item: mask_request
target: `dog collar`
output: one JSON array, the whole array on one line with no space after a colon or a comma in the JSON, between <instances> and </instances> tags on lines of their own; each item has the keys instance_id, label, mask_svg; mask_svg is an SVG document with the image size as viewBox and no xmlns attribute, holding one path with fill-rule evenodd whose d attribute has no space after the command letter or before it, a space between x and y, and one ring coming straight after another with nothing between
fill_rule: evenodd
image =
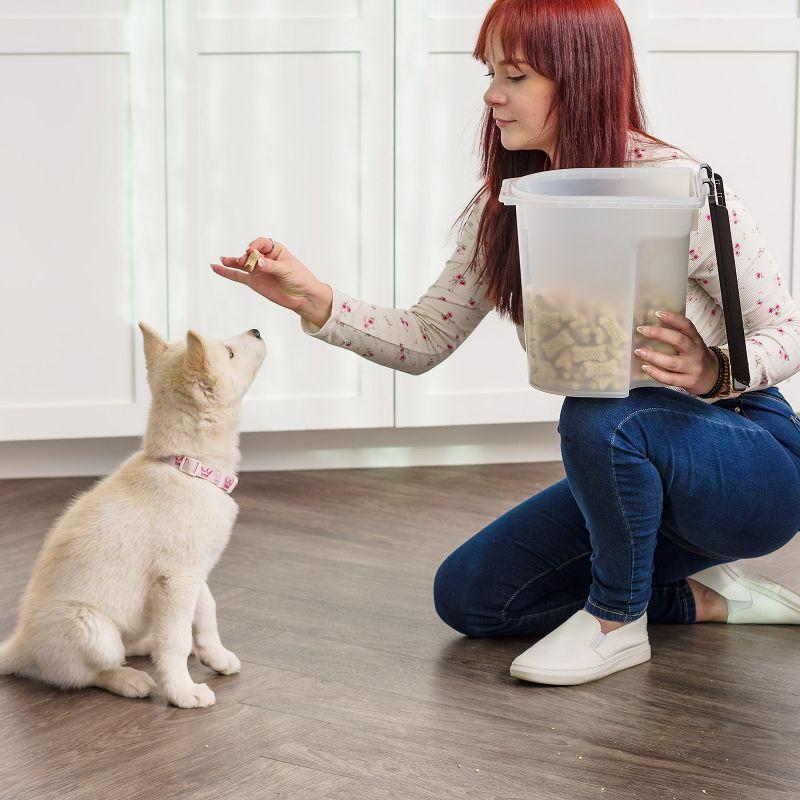
<instances>
[{"instance_id":1,"label":"dog collar","mask_svg":"<svg viewBox=\"0 0 800 800\"><path fill-rule=\"evenodd\" d=\"M175 467L185 474L203 479L212 483L230 495L238 482L238 476L234 475L230 476L220 471L207 466L195 459L188 456L182 456L174 455L163 458L163 460Z\"/></svg>"}]
</instances>

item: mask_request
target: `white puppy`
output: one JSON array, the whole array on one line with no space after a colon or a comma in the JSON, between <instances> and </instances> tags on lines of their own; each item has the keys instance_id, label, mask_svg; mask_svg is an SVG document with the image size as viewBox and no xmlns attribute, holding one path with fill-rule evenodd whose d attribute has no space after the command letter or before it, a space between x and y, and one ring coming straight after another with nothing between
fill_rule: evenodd
<instances>
[{"instance_id":1,"label":"white puppy","mask_svg":"<svg viewBox=\"0 0 800 800\"><path fill-rule=\"evenodd\" d=\"M152 402L142 450L131 456L118 470L76 499L56 523L43 544L21 605L17 629L0 647L0 673L35 678L65 689L96 686L127 697L147 697L156 688L170 703L182 707L210 706L216 698L207 685L192 682L186 660L192 650L200 661L221 674L238 673L241 661L221 644L217 629L215 603L205 580L227 544L239 508L230 495L240 457L237 426L241 402L265 357L266 349L257 330L248 331L225 342L203 338L189 330L185 342L167 343L149 326L141 323ZM146 673L123 665L126 655L151 655L157 682Z\"/></svg>"}]
</instances>

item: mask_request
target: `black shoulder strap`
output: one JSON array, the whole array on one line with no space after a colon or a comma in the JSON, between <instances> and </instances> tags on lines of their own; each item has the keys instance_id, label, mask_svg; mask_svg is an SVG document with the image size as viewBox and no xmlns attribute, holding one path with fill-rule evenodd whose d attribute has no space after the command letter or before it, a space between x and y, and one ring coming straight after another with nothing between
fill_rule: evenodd
<instances>
[{"instance_id":1,"label":"black shoulder strap","mask_svg":"<svg viewBox=\"0 0 800 800\"><path fill-rule=\"evenodd\" d=\"M700 169L707 172L709 178L702 182L709 186L709 205L721 292L722 305L731 365L731 386L733 391L742 391L749 386L750 376L745 343L744 330L728 213L722 178L712 170L708 164L702 164Z\"/></svg>"}]
</instances>

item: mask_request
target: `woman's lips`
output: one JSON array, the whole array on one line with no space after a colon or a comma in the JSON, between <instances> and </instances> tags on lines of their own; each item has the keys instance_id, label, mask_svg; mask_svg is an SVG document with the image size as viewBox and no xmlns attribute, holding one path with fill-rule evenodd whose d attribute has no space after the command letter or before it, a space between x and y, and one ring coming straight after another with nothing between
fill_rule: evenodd
<instances>
[{"instance_id":1,"label":"woman's lips","mask_svg":"<svg viewBox=\"0 0 800 800\"><path fill-rule=\"evenodd\" d=\"M497 126L502 128L505 127L515 121L509 120L495 119Z\"/></svg>"}]
</instances>

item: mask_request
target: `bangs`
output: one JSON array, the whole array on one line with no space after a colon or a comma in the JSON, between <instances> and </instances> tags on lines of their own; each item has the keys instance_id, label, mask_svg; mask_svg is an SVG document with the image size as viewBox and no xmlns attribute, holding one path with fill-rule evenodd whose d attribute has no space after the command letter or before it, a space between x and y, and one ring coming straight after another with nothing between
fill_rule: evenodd
<instances>
[{"instance_id":1,"label":"bangs","mask_svg":"<svg viewBox=\"0 0 800 800\"><path fill-rule=\"evenodd\" d=\"M547 15L540 13L536 1L519 3L495 3L490 9L482 24L472 56L483 64L487 64L486 52L491 39L496 35L503 51L503 59L517 70L524 64L547 78L553 79L552 58L547 42L552 40L552 34L549 30Z\"/></svg>"}]
</instances>

